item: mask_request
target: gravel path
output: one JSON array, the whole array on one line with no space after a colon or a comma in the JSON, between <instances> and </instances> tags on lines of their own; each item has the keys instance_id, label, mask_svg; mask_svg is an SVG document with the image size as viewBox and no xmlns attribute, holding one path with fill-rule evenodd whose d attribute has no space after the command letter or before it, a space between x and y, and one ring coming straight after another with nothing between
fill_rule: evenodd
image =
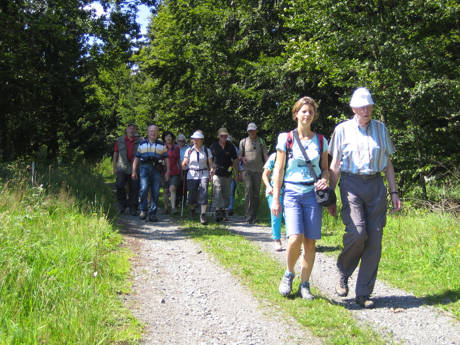
<instances>
[{"instance_id":1,"label":"gravel path","mask_svg":"<svg viewBox=\"0 0 460 345\"><path fill-rule=\"evenodd\" d=\"M146 326L144 344L190 344L194 345L205 344L264 344L268 345L291 344L321 344L312 337L304 327L298 325L294 319L285 320L273 306L262 305L229 273L214 262L213 258L201 251L199 245L189 239L172 223L166 219L154 224L140 221L136 218L125 216L121 220L125 230L125 244L131 248L136 255L133 259L133 279L132 294L126 297L126 304L137 318ZM288 327L296 332L287 336Z\"/></svg>"},{"instance_id":2,"label":"gravel path","mask_svg":"<svg viewBox=\"0 0 460 345\"><path fill-rule=\"evenodd\" d=\"M127 304L133 311L135 316L146 325L146 344L320 344L319 340L312 337L307 330L292 320L284 320L273 306L261 305L232 275L216 264L212 258L200 250L199 245L187 238L166 216L158 223L147 223L125 215L121 220L126 230L126 242L136 254L133 260L133 294L127 297ZM345 298L336 297L334 290L337 277L334 259L324 254L329 248L319 247L311 281L312 285L320 290L324 296L348 309L359 323L367 324L383 335L390 343L394 341L406 344L460 344L460 323L442 311L426 305L425 301L401 290L395 289L377 281L373 296L377 308L370 310L360 309L354 302L354 292L355 275L350 280L350 295ZM231 221L227 223L229 229L255 242L274 257L284 263L285 252L274 252L268 228L243 223L241 217L231 217ZM286 338L286 327L297 331L290 338Z\"/></svg>"}]
</instances>

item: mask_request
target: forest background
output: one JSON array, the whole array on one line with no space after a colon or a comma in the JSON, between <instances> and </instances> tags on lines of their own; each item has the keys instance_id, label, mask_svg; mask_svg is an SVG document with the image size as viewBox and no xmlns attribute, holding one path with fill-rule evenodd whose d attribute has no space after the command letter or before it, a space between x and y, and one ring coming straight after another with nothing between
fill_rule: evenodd
<instances>
[{"instance_id":1,"label":"forest background","mask_svg":"<svg viewBox=\"0 0 460 345\"><path fill-rule=\"evenodd\" d=\"M372 0L368 1L346 0L141 0L99 1L105 11L100 17L89 6L94 1L76 0L11 0L0 3L0 159L5 162L21 159L78 163L84 160L94 162L111 153L115 138L123 133L127 123L136 122L142 135L149 123L156 123L161 129L188 135L201 128L210 144L219 126L225 126L237 140L245 136L248 122L255 121L268 144L273 150L278 133L293 128L290 111L295 100L305 95L312 96L320 105L320 117L314 129L330 137L336 124L350 117L349 98L356 87L363 86L370 88L376 103L374 116L387 124L397 149L393 159L402 192L417 191L423 200L445 197L446 193L458 205L459 196L460 70L460 2L453 0ZM152 18L146 37L141 37L135 11L140 4L152 8ZM430 195L431 184L444 185L444 195Z\"/></svg>"}]
</instances>

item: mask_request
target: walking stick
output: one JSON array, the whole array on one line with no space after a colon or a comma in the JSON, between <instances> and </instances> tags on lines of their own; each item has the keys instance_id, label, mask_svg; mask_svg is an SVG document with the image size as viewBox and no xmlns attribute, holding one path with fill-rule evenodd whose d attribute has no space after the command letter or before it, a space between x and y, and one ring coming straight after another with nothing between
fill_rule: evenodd
<instances>
[{"instance_id":1,"label":"walking stick","mask_svg":"<svg viewBox=\"0 0 460 345\"><path fill-rule=\"evenodd\" d=\"M186 180L184 178L184 172L183 170L181 171L182 177L182 195L181 212L181 217L183 217L184 204L186 195L185 194L185 186Z\"/></svg>"}]
</instances>

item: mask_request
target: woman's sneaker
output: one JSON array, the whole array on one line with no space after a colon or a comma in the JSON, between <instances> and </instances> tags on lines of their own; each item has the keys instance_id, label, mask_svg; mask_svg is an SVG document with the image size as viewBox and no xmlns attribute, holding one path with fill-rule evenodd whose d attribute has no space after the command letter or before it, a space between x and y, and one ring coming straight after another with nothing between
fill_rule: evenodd
<instances>
[{"instance_id":1,"label":"woman's sneaker","mask_svg":"<svg viewBox=\"0 0 460 345\"><path fill-rule=\"evenodd\" d=\"M207 223L206 217L205 213L202 213L200 216L200 223L204 225L208 224Z\"/></svg>"},{"instance_id":2,"label":"woman's sneaker","mask_svg":"<svg viewBox=\"0 0 460 345\"><path fill-rule=\"evenodd\" d=\"M310 286L309 282L304 282L299 285L299 290L298 292L302 299L310 300L314 299L314 296L311 294L310 290Z\"/></svg>"},{"instance_id":3,"label":"woman's sneaker","mask_svg":"<svg viewBox=\"0 0 460 345\"><path fill-rule=\"evenodd\" d=\"M292 283L295 275L293 273L286 271L284 274L279 286L279 291L281 295L285 297L289 295L291 293L292 289Z\"/></svg>"},{"instance_id":4,"label":"woman's sneaker","mask_svg":"<svg viewBox=\"0 0 460 345\"><path fill-rule=\"evenodd\" d=\"M275 240L274 243L274 247L275 251L281 251L283 250L281 242L281 240Z\"/></svg>"}]
</instances>

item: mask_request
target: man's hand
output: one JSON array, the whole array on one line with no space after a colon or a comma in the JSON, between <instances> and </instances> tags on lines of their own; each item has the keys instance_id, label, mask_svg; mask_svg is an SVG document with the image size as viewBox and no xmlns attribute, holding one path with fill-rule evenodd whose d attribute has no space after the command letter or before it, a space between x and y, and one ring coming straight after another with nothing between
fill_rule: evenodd
<instances>
[{"instance_id":1,"label":"man's hand","mask_svg":"<svg viewBox=\"0 0 460 345\"><path fill-rule=\"evenodd\" d=\"M336 217L337 215L337 208L336 204L332 205L331 205L327 207L328 211L331 215L331 216Z\"/></svg>"},{"instance_id":2,"label":"man's hand","mask_svg":"<svg viewBox=\"0 0 460 345\"><path fill-rule=\"evenodd\" d=\"M401 210L402 204L398 194L395 193L391 194L391 195L393 207L393 212L397 212Z\"/></svg>"},{"instance_id":3,"label":"man's hand","mask_svg":"<svg viewBox=\"0 0 460 345\"><path fill-rule=\"evenodd\" d=\"M138 179L137 173L133 172L131 175L131 179L136 180Z\"/></svg>"}]
</instances>

